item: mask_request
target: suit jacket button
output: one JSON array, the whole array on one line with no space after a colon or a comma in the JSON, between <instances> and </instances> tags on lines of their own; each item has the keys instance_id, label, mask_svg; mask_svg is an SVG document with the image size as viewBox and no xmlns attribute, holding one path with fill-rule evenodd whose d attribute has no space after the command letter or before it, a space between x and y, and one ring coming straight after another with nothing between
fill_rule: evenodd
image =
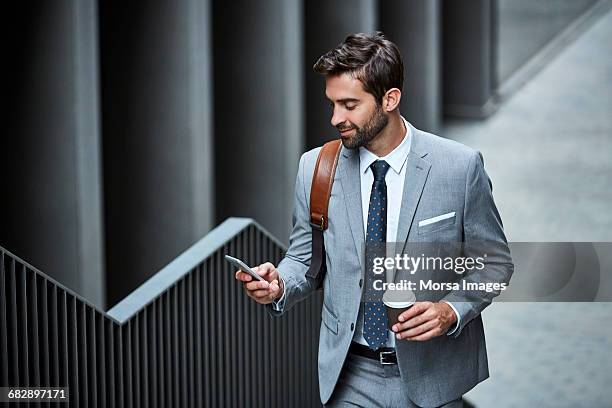
<instances>
[{"instance_id":1,"label":"suit jacket button","mask_svg":"<svg viewBox=\"0 0 612 408\"><path fill-rule=\"evenodd\" d=\"M355 330L354 329L354 323L351 323L351 331Z\"/></svg>"},{"instance_id":2,"label":"suit jacket button","mask_svg":"<svg viewBox=\"0 0 612 408\"><path fill-rule=\"evenodd\" d=\"M359 287L361 288L363 284L363 279L360 279L359 282Z\"/></svg>"}]
</instances>

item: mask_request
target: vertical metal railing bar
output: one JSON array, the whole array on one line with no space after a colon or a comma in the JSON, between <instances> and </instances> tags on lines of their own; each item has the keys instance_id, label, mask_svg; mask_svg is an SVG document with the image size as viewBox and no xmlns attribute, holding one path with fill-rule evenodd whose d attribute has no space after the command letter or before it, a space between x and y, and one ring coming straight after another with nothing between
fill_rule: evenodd
<instances>
[{"instance_id":1,"label":"vertical metal railing bar","mask_svg":"<svg viewBox=\"0 0 612 408\"><path fill-rule=\"evenodd\" d=\"M63 386L66 384L61 384L60 373L60 350L59 348L60 340L58 316L58 302L57 289L56 285L48 282L45 282L46 287L48 288L49 294L47 301L47 309L50 316L49 333L49 346L50 377L50 381L48 384L53 387Z\"/></svg>"},{"instance_id":2,"label":"vertical metal railing bar","mask_svg":"<svg viewBox=\"0 0 612 408\"><path fill-rule=\"evenodd\" d=\"M186 282L185 295L187 305L186 306L186 311L187 331L186 335L187 345L187 351L186 353L188 357L187 366L188 398L188 407L195 407L195 397L196 375L194 369L196 356L194 344L194 328L195 324L194 317L193 291L194 287L194 276L198 271L193 271L185 277Z\"/></svg>"},{"instance_id":3,"label":"vertical metal railing bar","mask_svg":"<svg viewBox=\"0 0 612 408\"><path fill-rule=\"evenodd\" d=\"M249 299L250 330L248 336L248 340L251 345L252 354L255 358L252 359L252 369L259 370L263 367L261 364L261 348L258 342L259 336L259 325L257 309L258 305L251 299ZM261 393L256 391L261 389L261 376L254 381L252 381L251 395L255 395L254 405L261 407L264 402ZM249 262L253 264L257 264L260 257L261 248L258 241L249 253Z\"/></svg>"},{"instance_id":4,"label":"vertical metal railing bar","mask_svg":"<svg viewBox=\"0 0 612 408\"><path fill-rule=\"evenodd\" d=\"M249 331L247 336L247 340L249 343L250 355L254 357L251 360L252 370L256 370L260 365L260 354L257 345L257 323L256 308L252 306L253 300L250 298L249 317ZM253 404L260 407L262 405L261 398L257 390L261 389L259 379L251 381L250 395L257 395ZM259 250L259 243L257 240L254 245L249 250L249 254L248 258L250 263L257 263L254 261L258 258Z\"/></svg>"},{"instance_id":5,"label":"vertical metal railing bar","mask_svg":"<svg viewBox=\"0 0 612 408\"><path fill-rule=\"evenodd\" d=\"M118 407L125 407L125 401L124 396L125 392L124 387L124 358L123 354L124 349L123 344L123 340L124 326L118 326L114 328L114 345L116 358L115 363L116 381L115 385L116 389L116 403Z\"/></svg>"},{"instance_id":6,"label":"vertical metal railing bar","mask_svg":"<svg viewBox=\"0 0 612 408\"><path fill-rule=\"evenodd\" d=\"M214 361L212 357L214 352L214 343L211 339L211 328L214 325L212 301L209 290L210 285L211 257L204 262L200 280L202 297L200 301L203 311L202 315L203 319L202 332L201 336L202 342L201 346L204 348L204 352L203 377L205 386L204 393L205 402L204 405L209 407L213 405L213 397L215 390L213 383L214 378L211 374L214 366Z\"/></svg>"},{"instance_id":7,"label":"vertical metal railing bar","mask_svg":"<svg viewBox=\"0 0 612 408\"><path fill-rule=\"evenodd\" d=\"M236 407L238 403L238 396L239 388L237 387L236 378L232 373L237 374L238 369L237 364L237 353L238 353L236 341L236 322L237 318L236 313L236 308L227 305L235 305L236 300L234 278L230 279L231 271L232 267L227 262L223 262L223 268L217 272L223 274L218 279L226 289L228 296L224 298L222 303L229 316L224 320L224 325L229 333L227 340L225 351L229 358L229 362L227 368L230 381L226 383L228 386L228 392L231 398L229 406ZM229 241L228 249L226 253L231 254L236 254L242 255L237 252L236 243L237 236Z\"/></svg>"},{"instance_id":8,"label":"vertical metal railing bar","mask_svg":"<svg viewBox=\"0 0 612 408\"><path fill-rule=\"evenodd\" d=\"M35 273L24 266L24 273L26 277L26 286L25 291L27 298L28 307L27 320L27 330L28 334L27 339L27 344L29 359L29 364L28 368L30 380L30 386L40 386L40 372L38 327L39 323L38 318L38 294L37 290L36 277Z\"/></svg>"},{"instance_id":9,"label":"vertical metal railing bar","mask_svg":"<svg viewBox=\"0 0 612 408\"><path fill-rule=\"evenodd\" d=\"M173 406L178 407L180 403L180 393L179 372L180 368L179 351L179 327L178 304L178 288L176 284L170 289L171 293L172 324L172 354L174 357L172 360L174 363L171 370L173 378Z\"/></svg>"},{"instance_id":10,"label":"vertical metal railing bar","mask_svg":"<svg viewBox=\"0 0 612 408\"><path fill-rule=\"evenodd\" d=\"M69 319L68 308L68 296L66 292L60 290L56 287L58 306L58 328L59 365L58 365L60 377L60 385L66 387L70 384L69 379L70 375L69 364L69 335L68 328L69 324L68 317Z\"/></svg>"},{"instance_id":11,"label":"vertical metal railing bar","mask_svg":"<svg viewBox=\"0 0 612 408\"><path fill-rule=\"evenodd\" d=\"M165 355L164 327L163 298L163 294L156 302L156 323L158 332L156 345L157 344L158 367L159 367L158 371L157 386L159 406L161 407L166 406L165 403L165 367L164 363Z\"/></svg>"},{"instance_id":12,"label":"vertical metal railing bar","mask_svg":"<svg viewBox=\"0 0 612 408\"><path fill-rule=\"evenodd\" d=\"M158 362L157 345L158 327L157 329L158 317L157 310L159 299L158 299L147 307L145 330L147 331L147 336L146 340L147 348L147 354L149 357L146 361L145 370L149 373L147 374L146 407L157 408L158 406L159 397L157 393L158 384L157 383L157 374L159 369Z\"/></svg>"},{"instance_id":13,"label":"vertical metal railing bar","mask_svg":"<svg viewBox=\"0 0 612 408\"><path fill-rule=\"evenodd\" d=\"M194 351L195 363L193 368L194 372L195 389L194 400L194 407L199 407L203 405L203 391L202 389L204 381L202 375L202 351L203 343L201 335L201 322L202 318L201 307L202 300L201 295L201 288L200 281L202 273L201 264L197 268L194 272L194 277L192 287L193 291L192 295L193 301L194 325L192 334Z\"/></svg>"},{"instance_id":14,"label":"vertical metal railing bar","mask_svg":"<svg viewBox=\"0 0 612 408\"><path fill-rule=\"evenodd\" d=\"M42 276L37 275L35 271L32 271L37 293L36 312L38 316L38 341L36 345L39 363L38 365L39 373L39 386L46 386L49 382L49 349L48 326L48 311L46 310L48 299L48 289L46 283L46 279ZM46 402L38 403L38 406L45 407L49 406L50 403Z\"/></svg>"},{"instance_id":15,"label":"vertical metal railing bar","mask_svg":"<svg viewBox=\"0 0 612 408\"><path fill-rule=\"evenodd\" d=\"M279 384L280 374L281 369L280 364L282 360L282 343L280 340L280 332L279 328L281 323L279 319L270 318L271 324L271 336L273 336L273 369L272 376L274 384ZM282 406L279 399L280 395L278 391L272 395L272 405L276 407ZM278 266L278 260L280 259L276 251L272 254L275 262L275 266ZM279 279L279 285L280 283L280 277Z\"/></svg>"},{"instance_id":16,"label":"vertical metal railing bar","mask_svg":"<svg viewBox=\"0 0 612 408\"><path fill-rule=\"evenodd\" d=\"M164 354L164 324L163 301L163 295L156 300L155 305L155 313L157 317L155 325L157 326L157 339L155 343L157 347L157 383L155 388L157 392L157 398L160 407L166 406L165 403L165 389Z\"/></svg>"},{"instance_id":17,"label":"vertical metal railing bar","mask_svg":"<svg viewBox=\"0 0 612 408\"><path fill-rule=\"evenodd\" d=\"M177 305L179 317L178 320L179 329L178 333L180 342L179 345L179 354L178 354L180 365L178 375L180 387L180 407L187 407L188 393L189 392L188 385L189 378L188 380L186 373L188 362L191 356L188 356L187 352L186 311L186 293L185 289L186 283L186 276L177 283L178 287Z\"/></svg>"},{"instance_id":18,"label":"vertical metal railing bar","mask_svg":"<svg viewBox=\"0 0 612 408\"><path fill-rule=\"evenodd\" d=\"M140 406L145 407L151 407L150 398L149 383L150 375L153 370L150 370L149 362L154 357L154 353L149 353L149 338L154 337L154 333L149 330L151 326L149 322L149 316L151 308L151 304L150 306L145 307L141 313L140 323L138 332L140 333L139 346L139 357L140 365L138 369L141 374L140 384L141 386L138 392L141 397L141 402Z\"/></svg>"},{"instance_id":19,"label":"vertical metal railing bar","mask_svg":"<svg viewBox=\"0 0 612 408\"><path fill-rule=\"evenodd\" d=\"M105 360L107 393L105 396L108 404L104 406L115 406L116 402L116 398L115 375L116 371L115 366L115 353L114 346L115 342L114 327L114 323L108 319L103 322L104 328L104 334L107 346L105 352L106 356Z\"/></svg>"},{"instance_id":20,"label":"vertical metal railing bar","mask_svg":"<svg viewBox=\"0 0 612 408\"><path fill-rule=\"evenodd\" d=\"M132 325L131 342L130 346L131 350L132 361L131 368L133 380L132 391L133 396L132 401L134 407L141 407L141 391L140 384L141 380L140 375L140 349L141 351L140 342L140 322L143 311L140 311L131 321Z\"/></svg>"},{"instance_id":21,"label":"vertical metal railing bar","mask_svg":"<svg viewBox=\"0 0 612 408\"><path fill-rule=\"evenodd\" d=\"M98 404L98 395L97 390L98 384L96 352L97 352L97 348L95 320L95 310L83 304L85 311L85 324L86 328L85 332L88 340L84 344L86 351L87 365L86 363L87 370L86 381L88 393L89 406L95 408Z\"/></svg>"},{"instance_id":22,"label":"vertical metal railing bar","mask_svg":"<svg viewBox=\"0 0 612 408\"><path fill-rule=\"evenodd\" d=\"M252 352L250 338L252 331L252 327L253 323L251 313L251 309L249 306L251 299L244 295L242 303L242 326L243 330L242 341L242 348L244 355L250 357L244 359L244 369L246 373L253 372L254 367L253 365ZM245 378L243 392L247 401L251 395L252 396L255 391L253 388L253 381L249 378ZM252 246L249 246L242 248L242 254L247 262L253 262ZM249 227L242 235L242 236L252 237Z\"/></svg>"},{"instance_id":23,"label":"vertical metal railing bar","mask_svg":"<svg viewBox=\"0 0 612 408\"><path fill-rule=\"evenodd\" d=\"M170 289L164 295L164 314L163 318L164 324L164 335L163 339L166 340L164 343L165 358L164 363L165 366L163 371L165 379L166 406L170 408L173 404L173 392L172 385L173 387L172 366L172 335L170 319L171 321L171 302Z\"/></svg>"},{"instance_id":24,"label":"vertical metal railing bar","mask_svg":"<svg viewBox=\"0 0 612 408\"><path fill-rule=\"evenodd\" d=\"M279 404L278 396L279 397L278 387L279 381L279 362L281 359L279 343L278 330L279 324L278 320L270 317L268 317L270 324L270 331L272 352L271 353L271 382L274 386L275 391L269 395L270 405L278 408ZM273 257L275 266L278 266L276 262L278 258L275 256ZM280 278L279 280L279 286L280 284Z\"/></svg>"},{"instance_id":25,"label":"vertical metal railing bar","mask_svg":"<svg viewBox=\"0 0 612 408\"><path fill-rule=\"evenodd\" d=\"M270 363L271 351L271 342L270 329L269 325L270 321L269 316L265 313L264 306L258 308L260 330L259 337L263 340L261 345L264 374L262 381L264 389L271 376L271 367ZM264 244L256 262L259 264L265 261L269 261L275 263L271 256L268 245L268 242L264 242ZM262 403L265 406L270 406L269 395L262 393Z\"/></svg>"},{"instance_id":26,"label":"vertical metal railing bar","mask_svg":"<svg viewBox=\"0 0 612 408\"><path fill-rule=\"evenodd\" d=\"M268 317L265 311L265 306L257 307L257 340L259 344L260 354L260 362L263 373L260 380L260 389L265 389L267 378L268 380L270 374L269 369L269 342L264 340L269 339L269 332L267 329L267 325ZM273 262L273 260L268 258L266 251L267 247L265 242L263 242L259 249L257 257L256 263L262 263L264 260ZM264 393L260 393L260 400L261 406L266 406L269 404Z\"/></svg>"},{"instance_id":27,"label":"vertical metal railing bar","mask_svg":"<svg viewBox=\"0 0 612 408\"><path fill-rule=\"evenodd\" d=\"M245 340L245 334L243 329L245 318L245 309L244 305L245 299L245 295L239 296L234 304L237 311L237 320L235 351L237 355L237 366L236 385L238 390L237 393L237 402L238 406L245 406L245 390L246 384L244 363L246 359L246 353L244 352ZM244 258L245 252L244 247L245 249L244 242L248 231L247 227L247 231L238 234L237 239L236 249L240 256ZM237 286L239 290L242 291L242 284L238 282L233 284ZM232 270L231 274L233 274L237 271Z\"/></svg>"},{"instance_id":28,"label":"vertical metal railing bar","mask_svg":"<svg viewBox=\"0 0 612 408\"><path fill-rule=\"evenodd\" d=\"M212 308L211 323L210 327L214 345L214 351L211 356L214 363L208 374L213 378L214 386L212 391L213 399L212 406L226 406L223 391L224 372L223 369L221 338L221 334L219 328L219 323L221 320L221 308L219 304L220 295L214 284L214 271L219 270L219 256L216 254L212 256L211 267L208 273L208 289L210 293L211 304Z\"/></svg>"},{"instance_id":29,"label":"vertical metal railing bar","mask_svg":"<svg viewBox=\"0 0 612 408\"><path fill-rule=\"evenodd\" d=\"M19 285L17 294L18 298L18 302L16 304L20 306L17 309L19 333L20 336L18 346L20 350L20 355L21 359L20 364L20 373L21 381L20 385L30 386L29 373L28 339L27 316L27 302L26 285L27 279L25 271L25 267L23 264L19 264L16 268L17 276L16 274L18 285Z\"/></svg>"},{"instance_id":30,"label":"vertical metal railing bar","mask_svg":"<svg viewBox=\"0 0 612 408\"><path fill-rule=\"evenodd\" d=\"M78 323L76 299L71 295L67 296L68 336L68 348L69 352L68 367L70 396L70 400L73 405L79 406L80 391L78 386L79 382L79 373L78 369L79 353L77 334L78 326L77 328Z\"/></svg>"},{"instance_id":31,"label":"vertical metal railing bar","mask_svg":"<svg viewBox=\"0 0 612 408\"><path fill-rule=\"evenodd\" d=\"M89 396L87 384L88 372L88 360L86 344L87 344L86 315L85 304L75 299L75 304L77 308L77 343L79 356L78 361L79 380L78 382L81 406L89 406Z\"/></svg>"},{"instance_id":32,"label":"vertical metal railing bar","mask_svg":"<svg viewBox=\"0 0 612 408\"><path fill-rule=\"evenodd\" d=\"M126 408L133 408L134 389L133 385L132 356L132 349L131 345L132 335L132 328L134 319L132 319L122 326L123 336L123 343L122 343L124 362L123 360L124 374L124 386L125 384L124 397Z\"/></svg>"},{"instance_id":33,"label":"vertical metal railing bar","mask_svg":"<svg viewBox=\"0 0 612 408\"><path fill-rule=\"evenodd\" d=\"M259 350L258 355L257 367L261 370L262 374L258 380L258 388L261 389L265 386L265 381L269 375L268 366L268 359L269 355L267 342L261 341L268 337L268 334L264 326L265 322L261 312L264 311L265 306L254 304L256 325L254 334L256 342L257 348ZM266 256L266 249L265 242L258 240L254 256L253 263L257 264L261 264L269 261L273 261ZM266 395L259 393L258 396L258 405L263 407L270 405Z\"/></svg>"},{"instance_id":34,"label":"vertical metal railing bar","mask_svg":"<svg viewBox=\"0 0 612 408\"><path fill-rule=\"evenodd\" d=\"M285 318L276 320L279 328L278 342L281 359L280 363L278 367L279 374L282 380L282 392L279 396L278 406L287 406L288 402L289 386L287 373L289 366L289 361L288 356L291 347L288 343L288 335L287 337L289 321Z\"/></svg>"},{"instance_id":35,"label":"vertical metal railing bar","mask_svg":"<svg viewBox=\"0 0 612 408\"><path fill-rule=\"evenodd\" d=\"M0 251L0 333L3 333L0 336L0 386L9 386L9 370L8 337L9 335L7 319L7 300L5 294L8 293L6 286L7 273L5 267L5 255L3 251Z\"/></svg>"},{"instance_id":36,"label":"vertical metal railing bar","mask_svg":"<svg viewBox=\"0 0 612 408\"><path fill-rule=\"evenodd\" d=\"M228 369L229 357L225 351L227 349L226 345L228 332L227 328L228 326L223 323L227 321L227 311L223 304L224 300L227 299L227 285L211 285L215 295L214 306L216 311L215 316L213 335L217 341L216 371L210 374L218 376L221 381L217 381L219 400L218 404L228 408L230 401L228 391L228 385L231 380ZM213 256L214 267L211 278L215 282L219 277L219 272L223 267L223 262L221 254L227 253L227 243L222 246L222 250Z\"/></svg>"},{"instance_id":37,"label":"vertical metal railing bar","mask_svg":"<svg viewBox=\"0 0 612 408\"><path fill-rule=\"evenodd\" d=\"M37 345L40 365L40 386L44 386L50 384L49 369L49 362L50 358L49 345L49 312L47 308L48 302L48 290L47 281L42 277L38 277L34 275L36 279L36 284L39 297L37 304L37 313L39 317L39 340Z\"/></svg>"},{"instance_id":38,"label":"vertical metal railing bar","mask_svg":"<svg viewBox=\"0 0 612 408\"><path fill-rule=\"evenodd\" d=\"M103 408L107 407L107 396L106 365L107 358L106 357L106 350L107 344L105 340L105 329L104 325L105 319L101 314L92 309L92 313L94 321L93 323L96 327L96 339L97 347L95 348L96 356L97 375L98 401L99 401L98 406Z\"/></svg>"}]
</instances>

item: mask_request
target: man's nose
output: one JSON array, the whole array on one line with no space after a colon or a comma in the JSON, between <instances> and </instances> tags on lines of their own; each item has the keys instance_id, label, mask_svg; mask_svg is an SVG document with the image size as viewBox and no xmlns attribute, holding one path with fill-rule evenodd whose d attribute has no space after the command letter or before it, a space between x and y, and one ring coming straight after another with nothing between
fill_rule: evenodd
<instances>
[{"instance_id":1,"label":"man's nose","mask_svg":"<svg viewBox=\"0 0 612 408\"><path fill-rule=\"evenodd\" d=\"M340 124L345 122L346 120L346 118L336 109L334 109L331 120L331 125L335 127L336 127Z\"/></svg>"}]
</instances>

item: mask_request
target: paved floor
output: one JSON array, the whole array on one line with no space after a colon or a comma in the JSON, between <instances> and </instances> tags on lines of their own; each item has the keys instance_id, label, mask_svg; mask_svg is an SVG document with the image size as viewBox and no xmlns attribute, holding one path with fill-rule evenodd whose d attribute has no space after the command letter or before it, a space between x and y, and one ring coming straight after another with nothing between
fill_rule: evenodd
<instances>
[{"instance_id":1,"label":"paved floor","mask_svg":"<svg viewBox=\"0 0 612 408\"><path fill-rule=\"evenodd\" d=\"M443 131L443 135L481 150L485 159L485 166L493 182L495 197L510 241L612 241L612 13L607 13L507 102L486 122L449 122ZM491 306L484 313L491 371L491 377L466 396L478 407L612 407L612 303L499 303ZM612 272L609 266L604 272L610 276Z\"/></svg>"}]
</instances>

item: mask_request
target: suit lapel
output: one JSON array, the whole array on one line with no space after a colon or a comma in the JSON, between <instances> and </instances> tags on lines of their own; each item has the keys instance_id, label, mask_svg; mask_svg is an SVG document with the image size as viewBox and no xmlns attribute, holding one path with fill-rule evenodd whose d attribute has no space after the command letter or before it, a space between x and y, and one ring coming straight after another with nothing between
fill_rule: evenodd
<instances>
[{"instance_id":1,"label":"suit lapel","mask_svg":"<svg viewBox=\"0 0 612 408\"><path fill-rule=\"evenodd\" d=\"M411 151L408 157L406 173L404 184L396 241L403 244L407 239L409 231L413 221L416 210L430 170L431 164L418 156Z\"/></svg>"},{"instance_id":2,"label":"suit lapel","mask_svg":"<svg viewBox=\"0 0 612 408\"><path fill-rule=\"evenodd\" d=\"M351 232L361 267L362 271L364 267L363 250L365 238L363 223L363 217L361 191L361 183L359 171L360 163L359 155L356 149L347 149L343 147L343 155L344 159L340 168L340 178Z\"/></svg>"},{"instance_id":3,"label":"suit lapel","mask_svg":"<svg viewBox=\"0 0 612 408\"><path fill-rule=\"evenodd\" d=\"M399 244L401 251L395 254L403 253L411 226L414 220L415 213L430 171L431 163L423 158L427 155L427 151L424 150L419 135L419 131L410 124L413 139L412 140L411 149L408 156L406 165L407 165L399 217L396 242ZM392 276L394 282L395 273L394 269Z\"/></svg>"}]
</instances>

